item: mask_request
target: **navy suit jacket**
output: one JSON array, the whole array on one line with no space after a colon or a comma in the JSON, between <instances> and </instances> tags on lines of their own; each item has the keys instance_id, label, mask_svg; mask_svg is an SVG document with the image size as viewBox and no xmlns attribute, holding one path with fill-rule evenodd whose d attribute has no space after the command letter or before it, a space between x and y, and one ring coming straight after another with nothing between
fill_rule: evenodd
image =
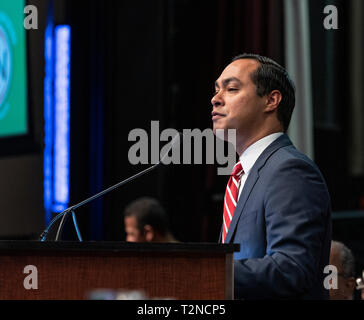
<instances>
[{"instance_id":1,"label":"navy suit jacket","mask_svg":"<svg viewBox=\"0 0 364 320\"><path fill-rule=\"evenodd\" d=\"M236 299L328 299L328 291L324 287L324 267L329 264L329 259L331 240L331 209L329 193L323 177L316 165L293 146L287 135L283 134L267 147L254 164L245 183L231 222L226 238L225 243L240 243L240 252L234 253L234 290Z\"/></svg>"}]
</instances>

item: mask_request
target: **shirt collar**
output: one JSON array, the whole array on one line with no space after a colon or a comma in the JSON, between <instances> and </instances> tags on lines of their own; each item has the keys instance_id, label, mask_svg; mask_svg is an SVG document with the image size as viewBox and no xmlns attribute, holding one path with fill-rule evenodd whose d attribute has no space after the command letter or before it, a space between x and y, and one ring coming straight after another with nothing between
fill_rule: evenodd
<instances>
[{"instance_id":1,"label":"shirt collar","mask_svg":"<svg viewBox=\"0 0 364 320\"><path fill-rule=\"evenodd\" d=\"M284 133L282 132L277 132L279 133L274 133L264 137L251 145L246 149L240 157L239 160L241 163L245 174L248 174L250 170L253 166L258 158L267 147L274 141Z\"/></svg>"}]
</instances>

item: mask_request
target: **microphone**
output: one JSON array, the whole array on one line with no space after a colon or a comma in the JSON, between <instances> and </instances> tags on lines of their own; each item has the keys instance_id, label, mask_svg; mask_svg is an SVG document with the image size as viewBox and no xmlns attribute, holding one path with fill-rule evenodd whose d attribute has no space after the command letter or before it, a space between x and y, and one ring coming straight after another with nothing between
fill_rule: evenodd
<instances>
[{"instance_id":1,"label":"microphone","mask_svg":"<svg viewBox=\"0 0 364 320\"><path fill-rule=\"evenodd\" d=\"M163 163L168 154L179 142L180 138L184 134L178 132L169 144L169 146L165 153L156 164L116 184L88 198L75 205L72 206L66 209L54 217L40 236L40 241L45 241L49 232L56 221L63 217L58 230L55 241L57 241L61 230L66 217L70 212L72 215L74 224L79 240L82 241L81 235L78 229L76 218L74 211L78 208L104 195L125 184L132 181L137 178L151 171Z\"/></svg>"},{"instance_id":2,"label":"microphone","mask_svg":"<svg viewBox=\"0 0 364 320\"><path fill-rule=\"evenodd\" d=\"M160 165L158 164L163 163L164 165L164 161L168 154L173 148L174 147L180 142L181 138L182 136L183 138L183 133L179 132L174 136L174 137L170 143L169 143L170 145L166 152L164 154L161 158L157 165Z\"/></svg>"}]
</instances>

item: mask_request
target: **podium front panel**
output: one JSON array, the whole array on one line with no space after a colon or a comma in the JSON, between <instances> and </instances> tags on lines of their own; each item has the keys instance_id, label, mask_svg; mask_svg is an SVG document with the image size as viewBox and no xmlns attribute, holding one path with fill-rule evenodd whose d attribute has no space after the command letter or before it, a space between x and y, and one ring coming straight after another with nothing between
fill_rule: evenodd
<instances>
[{"instance_id":1,"label":"podium front panel","mask_svg":"<svg viewBox=\"0 0 364 320\"><path fill-rule=\"evenodd\" d=\"M90 293L99 289L122 290L137 290L143 292L150 298L194 300L198 299L205 300L233 299L233 253L236 249L235 245L197 244L138 244L107 242L72 243L68 242L54 242L0 241L0 299L44 299L48 300L57 299L87 299Z\"/></svg>"}]
</instances>

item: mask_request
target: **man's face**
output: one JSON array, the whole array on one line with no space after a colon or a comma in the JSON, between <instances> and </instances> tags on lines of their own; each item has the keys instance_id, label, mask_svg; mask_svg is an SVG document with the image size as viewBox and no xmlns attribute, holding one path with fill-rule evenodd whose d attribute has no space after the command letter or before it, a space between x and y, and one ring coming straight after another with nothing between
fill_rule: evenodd
<instances>
[{"instance_id":1,"label":"man's face","mask_svg":"<svg viewBox=\"0 0 364 320\"><path fill-rule=\"evenodd\" d=\"M211 101L213 108L212 115L213 127L214 133L218 129L236 129L237 142L241 139L249 139L262 125L264 108L266 99L257 95L256 90L256 86L252 81L250 75L259 66L259 62L253 59L238 59L227 66L215 83L215 94Z\"/></svg>"},{"instance_id":2,"label":"man's face","mask_svg":"<svg viewBox=\"0 0 364 320\"><path fill-rule=\"evenodd\" d=\"M138 229L138 224L135 216L126 216L124 219L125 228L126 236L126 241L131 242L145 242L146 240L143 233Z\"/></svg>"}]
</instances>

